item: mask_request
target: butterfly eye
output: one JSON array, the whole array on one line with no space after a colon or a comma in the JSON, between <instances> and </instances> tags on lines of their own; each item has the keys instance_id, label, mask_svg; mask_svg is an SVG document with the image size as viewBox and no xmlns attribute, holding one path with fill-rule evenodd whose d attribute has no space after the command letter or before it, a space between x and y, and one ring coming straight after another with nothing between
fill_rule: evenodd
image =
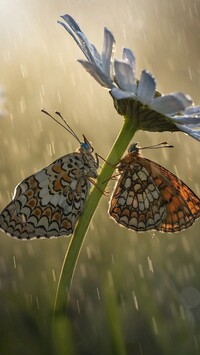
<instances>
[{"instance_id":1,"label":"butterfly eye","mask_svg":"<svg viewBox=\"0 0 200 355\"><path fill-rule=\"evenodd\" d=\"M81 148L86 149L84 150L89 150L90 146L88 143L82 142L81 143Z\"/></svg>"},{"instance_id":2,"label":"butterfly eye","mask_svg":"<svg viewBox=\"0 0 200 355\"><path fill-rule=\"evenodd\" d=\"M139 143L134 143L131 145L130 146L128 149L128 153L130 153L138 151L137 144Z\"/></svg>"}]
</instances>

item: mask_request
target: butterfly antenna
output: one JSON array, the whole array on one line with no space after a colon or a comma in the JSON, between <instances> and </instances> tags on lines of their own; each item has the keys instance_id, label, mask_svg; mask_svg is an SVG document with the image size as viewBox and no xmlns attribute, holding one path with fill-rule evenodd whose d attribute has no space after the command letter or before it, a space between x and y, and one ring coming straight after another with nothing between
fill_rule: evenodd
<instances>
[{"instance_id":1,"label":"butterfly antenna","mask_svg":"<svg viewBox=\"0 0 200 355\"><path fill-rule=\"evenodd\" d=\"M168 144L168 142L161 142L155 145L149 146L148 146L140 148L140 150L143 149L141 150L146 149L153 149L168 148L172 148L175 146Z\"/></svg>"},{"instance_id":2,"label":"butterfly antenna","mask_svg":"<svg viewBox=\"0 0 200 355\"><path fill-rule=\"evenodd\" d=\"M51 118L58 124L68 132L72 135L73 135L76 140L80 143L81 143L81 142L78 137L69 125L58 111L55 111L55 112L62 120L65 124L64 126L61 122L60 122L47 111L44 109L42 109L41 112L45 114Z\"/></svg>"},{"instance_id":3,"label":"butterfly antenna","mask_svg":"<svg viewBox=\"0 0 200 355\"><path fill-rule=\"evenodd\" d=\"M79 143L81 143L77 135L76 134L67 122L59 111L55 111L55 112L61 119L65 124L71 134L77 139Z\"/></svg>"}]
</instances>

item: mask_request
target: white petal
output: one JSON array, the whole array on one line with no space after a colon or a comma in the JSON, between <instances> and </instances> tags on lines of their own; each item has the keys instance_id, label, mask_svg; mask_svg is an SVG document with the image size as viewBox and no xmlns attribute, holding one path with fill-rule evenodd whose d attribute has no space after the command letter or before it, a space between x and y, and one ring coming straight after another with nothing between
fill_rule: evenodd
<instances>
[{"instance_id":1,"label":"white petal","mask_svg":"<svg viewBox=\"0 0 200 355\"><path fill-rule=\"evenodd\" d=\"M131 67L134 73L135 76L135 58L134 53L130 50L132 49L127 48L123 48L123 50L122 59L128 63Z\"/></svg>"},{"instance_id":2,"label":"white petal","mask_svg":"<svg viewBox=\"0 0 200 355\"><path fill-rule=\"evenodd\" d=\"M175 116L172 116L170 117L172 121L173 120L176 123L184 124L188 125L199 126L200 124L200 116L192 115L179 115Z\"/></svg>"},{"instance_id":3,"label":"white petal","mask_svg":"<svg viewBox=\"0 0 200 355\"><path fill-rule=\"evenodd\" d=\"M69 26L73 32L74 30L75 34L77 32L81 32L81 30L79 26L75 20L69 15L67 14L60 16ZM67 29L68 32L68 28L65 27L67 26L62 23L60 23L61 25ZM58 22L59 24L59 21Z\"/></svg>"},{"instance_id":4,"label":"white petal","mask_svg":"<svg viewBox=\"0 0 200 355\"><path fill-rule=\"evenodd\" d=\"M132 69L130 65L127 63L123 61L121 61L115 60L114 65L117 82L119 86L122 90L132 92L135 94L136 94L136 89L137 89L135 77Z\"/></svg>"},{"instance_id":5,"label":"white petal","mask_svg":"<svg viewBox=\"0 0 200 355\"><path fill-rule=\"evenodd\" d=\"M188 134L197 140L200 141L200 129L198 130L196 130L189 126L178 124L175 125L182 131Z\"/></svg>"},{"instance_id":6,"label":"white petal","mask_svg":"<svg viewBox=\"0 0 200 355\"><path fill-rule=\"evenodd\" d=\"M152 105L151 103L151 108L154 110L163 114L174 114L186 110L184 109L191 105L192 101L190 97L187 95L182 94L184 93L174 93L172 94L171 94L160 97L154 99Z\"/></svg>"},{"instance_id":7,"label":"white petal","mask_svg":"<svg viewBox=\"0 0 200 355\"><path fill-rule=\"evenodd\" d=\"M86 57L89 61L94 62L98 65L99 65L99 61L101 61L101 57L94 45L89 42L89 41L83 32L77 32L77 34L79 37L81 41L82 48L81 48Z\"/></svg>"},{"instance_id":8,"label":"white petal","mask_svg":"<svg viewBox=\"0 0 200 355\"><path fill-rule=\"evenodd\" d=\"M173 95L180 103L180 107L182 104L183 109L181 110L184 111L187 107L191 106L193 102L190 96L180 92L178 92L170 94Z\"/></svg>"},{"instance_id":9,"label":"white petal","mask_svg":"<svg viewBox=\"0 0 200 355\"><path fill-rule=\"evenodd\" d=\"M139 83L137 96L139 101L146 105L150 105L154 97L156 86L156 82L153 76L148 72L144 70L141 74L141 78Z\"/></svg>"},{"instance_id":10,"label":"white petal","mask_svg":"<svg viewBox=\"0 0 200 355\"><path fill-rule=\"evenodd\" d=\"M109 77L107 77L95 63L87 62L89 61L78 60L79 64L80 62L86 70L86 71L90 73L90 74L98 83L104 87L108 88L110 89L114 87L114 85Z\"/></svg>"},{"instance_id":11,"label":"white petal","mask_svg":"<svg viewBox=\"0 0 200 355\"><path fill-rule=\"evenodd\" d=\"M184 114L189 115L200 115L200 106L192 106L188 107L185 111Z\"/></svg>"},{"instance_id":12,"label":"white petal","mask_svg":"<svg viewBox=\"0 0 200 355\"><path fill-rule=\"evenodd\" d=\"M56 21L61 25L62 25L73 38L86 57L89 61L95 62L95 58L100 58L100 56L94 45L91 44L74 19L69 15L66 14L60 17L65 21L66 21L67 25L60 21Z\"/></svg>"},{"instance_id":13,"label":"white petal","mask_svg":"<svg viewBox=\"0 0 200 355\"><path fill-rule=\"evenodd\" d=\"M100 66L101 64L101 56L94 45L90 43L89 44L89 48L92 55L92 57L94 60L96 64Z\"/></svg>"},{"instance_id":14,"label":"white petal","mask_svg":"<svg viewBox=\"0 0 200 355\"><path fill-rule=\"evenodd\" d=\"M110 70L111 58L114 56L115 40L112 34L109 30L105 28L104 31L104 41L102 53L102 69L105 74L109 77L110 77Z\"/></svg>"},{"instance_id":15,"label":"white petal","mask_svg":"<svg viewBox=\"0 0 200 355\"><path fill-rule=\"evenodd\" d=\"M132 92L124 91L118 88L112 88L110 94L111 92L111 96L118 100L123 99L129 98L136 99L136 97L134 93Z\"/></svg>"},{"instance_id":16,"label":"white petal","mask_svg":"<svg viewBox=\"0 0 200 355\"><path fill-rule=\"evenodd\" d=\"M77 23L75 21L71 16L66 14L60 17L62 18L66 21L67 25L64 23L58 20L57 23L64 27L67 32L71 35L77 44L88 60L90 60L90 58L88 55L87 50L85 50L85 48L82 44L83 39L81 38L80 37L81 30Z\"/></svg>"}]
</instances>

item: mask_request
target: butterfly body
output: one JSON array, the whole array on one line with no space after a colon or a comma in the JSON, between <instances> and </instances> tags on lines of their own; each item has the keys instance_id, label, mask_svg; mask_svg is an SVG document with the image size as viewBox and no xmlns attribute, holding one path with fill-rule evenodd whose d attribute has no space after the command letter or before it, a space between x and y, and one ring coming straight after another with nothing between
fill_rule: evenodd
<instances>
[{"instance_id":1,"label":"butterfly body","mask_svg":"<svg viewBox=\"0 0 200 355\"><path fill-rule=\"evenodd\" d=\"M120 162L118 169L120 176L111 198L109 209L109 214L114 218L116 222L126 227L137 231L156 230L164 232L176 232L190 227L200 215L200 199L193 193L191 189L172 173L160 165L148 159L141 157L139 148L134 144L129 148L129 152Z\"/></svg>"},{"instance_id":2,"label":"butterfly body","mask_svg":"<svg viewBox=\"0 0 200 355\"><path fill-rule=\"evenodd\" d=\"M98 159L92 155L93 149L84 136L84 142L79 143L81 144L78 152L68 154L58 159L48 166L36 173L26 178L16 187L13 199L4 209L0 215L0 228L9 235L21 239L27 239L44 237L48 238L72 234L76 224L82 212L90 187L90 178L97 178Z\"/></svg>"}]
</instances>

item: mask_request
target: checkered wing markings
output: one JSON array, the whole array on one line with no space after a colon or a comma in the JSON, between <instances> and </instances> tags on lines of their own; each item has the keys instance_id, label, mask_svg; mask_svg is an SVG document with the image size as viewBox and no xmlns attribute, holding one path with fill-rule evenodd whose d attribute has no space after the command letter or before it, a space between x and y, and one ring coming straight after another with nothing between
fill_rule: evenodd
<instances>
[{"instance_id":1,"label":"checkered wing markings","mask_svg":"<svg viewBox=\"0 0 200 355\"><path fill-rule=\"evenodd\" d=\"M72 167L72 161L75 153L64 156L57 160L52 164L22 181L15 189L15 195L12 201L4 209L0 215L0 226L6 233L21 239L28 239L36 237L50 237L64 235L68 235L72 233L75 225L82 211L89 188L89 182L81 174L79 169L83 162L79 158L79 153L75 154L78 158L76 160L76 165Z\"/></svg>"},{"instance_id":2,"label":"checkered wing markings","mask_svg":"<svg viewBox=\"0 0 200 355\"><path fill-rule=\"evenodd\" d=\"M194 223L196 218L200 217L200 200L190 188L183 182L172 173L163 167L156 163L145 158L138 158L143 160L143 163L146 167L146 164L150 166L151 174L154 182L158 188L164 200L167 211L167 216L165 220L161 224L156 227L157 230L168 232L174 232L179 231L185 229L189 227Z\"/></svg>"},{"instance_id":3,"label":"checkered wing markings","mask_svg":"<svg viewBox=\"0 0 200 355\"><path fill-rule=\"evenodd\" d=\"M117 183L111 198L109 210L110 215L119 223L130 229L133 229L137 231L143 231L153 229L161 223L166 217L167 213L162 196L161 196L157 187L154 183L149 171L140 163L133 163L131 170L128 166L120 177Z\"/></svg>"}]
</instances>

